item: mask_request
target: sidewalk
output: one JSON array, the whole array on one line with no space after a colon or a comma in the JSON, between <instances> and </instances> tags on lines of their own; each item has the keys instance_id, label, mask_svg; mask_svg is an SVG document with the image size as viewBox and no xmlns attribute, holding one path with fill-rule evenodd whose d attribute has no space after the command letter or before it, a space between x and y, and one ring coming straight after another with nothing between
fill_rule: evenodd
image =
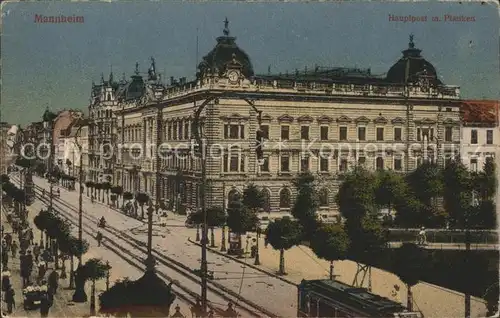
<instances>
[{"instance_id":1,"label":"sidewalk","mask_svg":"<svg viewBox=\"0 0 500 318\"><path fill-rule=\"evenodd\" d=\"M140 278L143 274L143 270L135 267L128 263L118 255L103 246L98 247L95 238L95 234L91 236L84 232L83 237L89 244L89 250L83 255L82 259L83 263L92 258L101 258L104 262L108 261L112 268L110 272L109 285L112 286L115 281L127 277L132 280ZM46 205L37 199L28 209L28 221L34 230L35 242L39 242L40 238L40 232L33 223L34 218L41 209L45 209ZM86 282L86 291L88 298L88 302L81 304L73 304L76 306L84 306L83 314L89 316L90 310L91 282ZM102 292L106 290L106 280L103 279L96 282L96 310L99 311L99 304L98 295ZM183 314L191 312L189 306L177 298L173 304L170 311L172 315L175 311L175 305L179 305ZM71 301L74 291L70 290L67 296L63 295L68 306L74 306ZM67 279L59 281L59 286L66 288L69 286L69 274ZM84 212L86 206L92 205L89 197L87 201L83 195ZM34 178L34 182L40 186L44 187L48 184L40 184L40 178ZM61 197L68 195L68 191L61 187ZM74 236L77 236L77 227L73 226L72 231ZM75 315L70 315L67 317L82 317L82 313ZM69 260L66 263L67 272L69 273ZM75 270L79 263L75 258ZM78 192L71 191L74 195L78 196ZM100 207L95 202L94 206Z\"/></svg>"},{"instance_id":2,"label":"sidewalk","mask_svg":"<svg viewBox=\"0 0 500 318\"><path fill-rule=\"evenodd\" d=\"M69 301L72 297L73 291L65 288L68 285L64 282L67 280L60 279L57 293L54 297L54 303L50 310L49 315L55 317L82 317L89 314L88 304L74 304ZM22 280L20 273L20 264L19 253L17 253L17 257L13 260L10 256L8 265L11 276L10 280L15 292L15 302L16 306L13 312L10 316L15 317L40 317L40 310L25 311L23 307ZM2 223L6 232L12 232L11 225L6 221L5 214L2 217ZM32 281L35 281L35 277L38 272L34 268ZM6 310L6 304L2 301L2 310ZM17 235L12 236L17 243L18 241ZM47 270L46 278L50 274L51 270Z\"/></svg>"}]
</instances>

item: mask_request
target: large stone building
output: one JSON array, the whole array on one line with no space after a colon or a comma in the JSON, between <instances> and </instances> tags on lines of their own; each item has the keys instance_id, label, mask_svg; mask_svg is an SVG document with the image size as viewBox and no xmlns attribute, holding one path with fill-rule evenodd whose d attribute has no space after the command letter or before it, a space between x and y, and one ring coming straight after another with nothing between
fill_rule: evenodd
<instances>
[{"instance_id":1,"label":"large stone building","mask_svg":"<svg viewBox=\"0 0 500 318\"><path fill-rule=\"evenodd\" d=\"M111 182L116 183L113 179L113 170L116 159L116 154L113 147L117 144L116 135L116 117L113 113L113 109L117 107L117 100L115 97L126 83L126 81L116 82L113 77L113 73L111 72L107 81L104 80L104 76L101 76L101 82L98 84L92 83L91 98L91 103L89 106L89 116L90 120L88 130L89 180L96 182Z\"/></svg>"},{"instance_id":2,"label":"large stone building","mask_svg":"<svg viewBox=\"0 0 500 318\"><path fill-rule=\"evenodd\" d=\"M61 137L60 142L64 147L64 156L62 160L66 164L63 166L64 172L79 179L79 173L80 165L82 165L82 182L89 178L90 171L88 165L88 126L89 120L86 118L77 118L72 123L64 132L63 130L64 137Z\"/></svg>"},{"instance_id":3,"label":"large stone building","mask_svg":"<svg viewBox=\"0 0 500 318\"><path fill-rule=\"evenodd\" d=\"M369 69L327 68L316 67L308 71L277 74L255 75L249 56L236 45L236 38L230 35L227 20L225 27L214 48L202 59L194 81L187 82L184 77L165 86L159 81L153 62L146 76L142 76L137 68L131 79L115 85L111 79L92 91L92 105L106 105L91 116L95 126L103 123L98 131L103 132L105 122L116 123L116 157L114 161L114 184L123 185L126 191L144 191L153 197L195 208L200 206L201 166L206 168L206 196L208 205L226 205L229 197L243 190L246 184L253 183L262 190L266 198L265 212L288 213L297 191L291 183L301 171L310 171L316 176L321 204L321 215L336 214L334 199L342 175L354 165L361 164L370 169L390 169L403 172L411 170L425 160L435 160L442 166L445 158L458 154L460 139L460 112L459 87L443 84L438 78L435 68L421 56L421 50L415 48L412 35L402 57L388 71L385 77L373 76ZM197 155L199 146L193 147L194 129L201 128L205 156L203 160ZM263 133L262 158L255 149L257 130ZM109 120L108 109L113 111L116 121ZM155 151L160 144L158 159ZM195 124L198 115L200 125ZM108 136L105 129L102 136Z\"/></svg>"},{"instance_id":4,"label":"large stone building","mask_svg":"<svg viewBox=\"0 0 500 318\"><path fill-rule=\"evenodd\" d=\"M477 100L470 100L464 101L461 108L462 112L461 147L461 158L464 164L472 171L482 171L487 158L495 158L499 156L500 133L499 126L499 101Z\"/></svg>"}]
</instances>

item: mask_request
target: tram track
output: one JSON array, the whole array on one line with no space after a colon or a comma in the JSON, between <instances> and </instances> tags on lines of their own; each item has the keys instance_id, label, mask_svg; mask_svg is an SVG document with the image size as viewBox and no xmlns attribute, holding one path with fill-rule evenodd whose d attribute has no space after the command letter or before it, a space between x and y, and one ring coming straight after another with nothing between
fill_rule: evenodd
<instances>
[{"instance_id":1,"label":"tram track","mask_svg":"<svg viewBox=\"0 0 500 318\"><path fill-rule=\"evenodd\" d=\"M120 230L108 225L104 228L97 228L98 219L87 214L82 215L87 221L83 229L85 233L93 237L98 230L104 231L112 237L105 235L106 239L102 244L129 263L139 263L140 269L144 268L143 261L141 257L136 253L131 252L135 250L145 254L147 247L145 243L133 237L124 231ZM258 317L278 317L277 315L245 298L224 286L216 282L208 280L208 284L209 298L219 300L216 302L209 302L209 306L217 313L220 314L224 311L218 307L221 301L237 304L236 310L246 312L245 316ZM194 283L200 284L201 279L198 275L194 274L192 269L172 258L161 254L153 250L153 254L158 264L174 271ZM157 272L160 277L172 283L181 290L181 293L175 292L177 296L193 305L200 298L199 294L184 286L177 279L170 276L158 269ZM54 196L53 201L53 207L72 224L78 225L77 215L68 211L79 212L76 208L67 202ZM34 183L36 196L43 202L47 204L50 199L40 194L44 188ZM118 242L126 243L120 245ZM136 264L132 266L139 267Z\"/></svg>"}]
</instances>

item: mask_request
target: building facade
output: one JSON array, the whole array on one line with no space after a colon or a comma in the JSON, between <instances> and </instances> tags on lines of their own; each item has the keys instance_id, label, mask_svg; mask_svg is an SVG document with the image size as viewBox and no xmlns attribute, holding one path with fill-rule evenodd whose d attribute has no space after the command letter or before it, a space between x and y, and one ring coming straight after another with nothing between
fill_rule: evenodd
<instances>
[{"instance_id":1,"label":"building facade","mask_svg":"<svg viewBox=\"0 0 500 318\"><path fill-rule=\"evenodd\" d=\"M112 111L117 105L116 95L123 85L125 81L118 82L114 81L113 73L111 72L107 81L104 80L104 76L101 76L101 80L100 84L92 83L91 98L91 103L89 106L89 116L90 120L88 130L88 143L89 179L95 182L109 182L116 183L113 179L113 171L116 154L114 150L116 143L116 117Z\"/></svg>"},{"instance_id":2,"label":"building facade","mask_svg":"<svg viewBox=\"0 0 500 318\"><path fill-rule=\"evenodd\" d=\"M369 169L390 169L402 172L410 171L426 160L435 160L442 166L445 158L458 155L460 140L460 110L459 87L443 84L438 78L435 68L422 57L411 36L409 45L400 60L392 66L385 77L373 76L369 69L323 68L279 74L255 75L249 56L237 46L235 37L230 36L227 21L222 36L218 37L215 47L201 61L194 81L188 82L184 77L165 86L157 79L154 60L146 76L137 69L131 80L122 82L111 90L111 108L116 118L117 155L114 162L114 184L122 185L126 191L147 193L152 197L194 209L200 206L201 166L206 168L206 196L208 205L227 206L228 201L250 183L256 184L267 198L263 213L281 214L290 212L296 192L292 182L300 172L309 171L315 175L320 198L320 214L328 216L337 214L334 198L343 174L357 164L363 165ZM257 131L262 137L262 154L256 150ZM202 144L195 143L195 131L201 132Z\"/></svg>"},{"instance_id":3,"label":"building facade","mask_svg":"<svg viewBox=\"0 0 500 318\"><path fill-rule=\"evenodd\" d=\"M500 135L499 124L499 101L475 100L463 101L461 108L462 118L461 141L461 158L463 163L472 171L482 171L487 158L495 159L499 154Z\"/></svg>"}]
</instances>

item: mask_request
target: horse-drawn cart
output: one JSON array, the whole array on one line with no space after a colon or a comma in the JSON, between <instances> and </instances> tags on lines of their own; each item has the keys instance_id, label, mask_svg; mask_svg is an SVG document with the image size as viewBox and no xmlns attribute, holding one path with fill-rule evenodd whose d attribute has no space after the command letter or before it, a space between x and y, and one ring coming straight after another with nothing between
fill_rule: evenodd
<instances>
[{"instance_id":1,"label":"horse-drawn cart","mask_svg":"<svg viewBox=\"0 0 500 318\"><path fill-rule=\"evenodd\" d=\"M29 286L23 290L24 304L24 306L23 304L25 310L32 310L37 309L41 305L41 301L43 297L47 297L47 293L48 289L46 285L42 285L44 286Z\"/></svg>"}]
</instances>

